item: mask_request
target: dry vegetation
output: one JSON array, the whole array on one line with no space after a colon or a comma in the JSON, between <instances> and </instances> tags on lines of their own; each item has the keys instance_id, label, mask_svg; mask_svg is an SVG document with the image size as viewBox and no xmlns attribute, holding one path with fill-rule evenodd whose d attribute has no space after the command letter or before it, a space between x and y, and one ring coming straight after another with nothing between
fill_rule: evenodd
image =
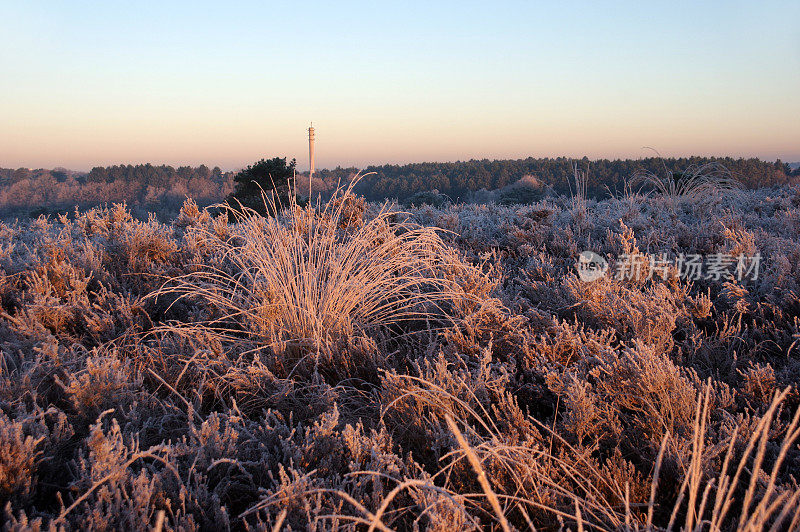
<instances>
[{"instance_id":1,"label":"dry vegetation","mask_svg":"<svg viewBox=\"0 0 800 532\"><path fill-rule=\"evenodd\" d=\"M800 372L800 189L785 187L691 199L631 196L599 202L549 198L528 206L473 205L413 208L407 213L366 203L344 190L326 206L291 209L275 220L248 214L213 216L189 200L172 224L136 220L122 207L91 210L73 217L0 226L0 499L5 529L343 529L736 530L788 530L800 528L800 462L797 383ZM759 279L686 282L672 273L665 279L579 281L574 266L577 254L586 248L612 258L623 253L762 253Z\"/></svg>"}]
</instances>

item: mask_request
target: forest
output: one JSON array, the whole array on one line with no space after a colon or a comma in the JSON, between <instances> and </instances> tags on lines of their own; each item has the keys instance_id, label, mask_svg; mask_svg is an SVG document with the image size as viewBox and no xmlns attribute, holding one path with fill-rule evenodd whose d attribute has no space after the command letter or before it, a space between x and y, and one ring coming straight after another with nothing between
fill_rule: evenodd
<instances>
[{"instance_id":1,"label":"forest","mask_svg":"<svg viewBox=\"0 0 800 532\"><path fill-rule=\"evenodd\" d=\"M183 166L176 168L164 165L156 166L151 164L135 165L128 164L94 168L89 172L76 172L62 168L33 170L25 168L11 169L0 168L0 217L6 218L36 216L43 214L57 214L73 211L76 207L81 209L116 203L126 203L137 217L144 219L151 213L156 213L163 221L175 217L186 198L191 197L201 205L206 206L223 200L233 189L234 172L223 172L218 166L211 169L204 165L197 167Z\"/></svg>"},{"instance_id":2,"label":"forest","mask_svg":"<svg viewBox=\"0 0 800 532\"><path fill-rule=\"evenodd\" d=\"M358 191L374 201L390 198L404 199L420 191L436 190L450 197L456 203L470 200L471 194L484 189L490 191L504 188L525 176L532 176L559 194L569 194L574 162L582 170L588 170L588 197L600 199L624 192L625 181L638 172L660 173L665 168L673 172L691 166L697 166L714 162L724 165L743 186L753 189L768 186L785 184L800 174L779 160L772 163L753 158L705 157L671 158L654 157L639 159L609 160L570 159L565 157L552 158L530 158L514 160L472 160L464 162L369 166L363 169L363 173L375 173L362 181ZM340 177L350 173L353 169L336 169Z\"/></svg>"},{"instance_id":3,"label":"forest","mask_svg":"<svg viewBox=\"0 0 800 532\"><path fill-rule=\"evenodd\" d=\"M472 160L463 162L368 166L362 169L352 167L317 170L313 179L311 193L329 196L339 183L347 183L358 174L364 175L355 190L372 202L393 198L406 203L413 195L434 192L446 201L479 203L501 200L502 192L525 178L533 178L552 194L571 194L574 162L588 175L587 196L598 200L625 192L626 181L638 172L660 172L665 168L673 171L714 162L724 165L742 186L752 189L795 182L800 174L800 170L778 160L773 163L754 159L710 158L705 157L608 160L559 158L505 160ZM57 168L52 170L0 169L0 218L63 213L71 210L125 202L137 217L145 218L153 211L163 222L175 218L185 198L190 197L203 207L223 200L233 191L236 172L224 172L219 168L141 164L93 168L89 173ZM308 195L306 182L298 180L298 192ZM307 178L307 173L298 172L298 176Z\"/></svg>"}]
</instances>

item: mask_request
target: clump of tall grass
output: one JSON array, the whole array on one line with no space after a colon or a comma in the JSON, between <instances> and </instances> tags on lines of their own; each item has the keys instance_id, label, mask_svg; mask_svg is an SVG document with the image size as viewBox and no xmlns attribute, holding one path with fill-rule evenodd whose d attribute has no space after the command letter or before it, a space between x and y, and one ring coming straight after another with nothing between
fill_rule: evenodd
<instances>
[{"instance_id":1,"label":"clump of tall grass","mask_svg":"<svg viewBox=\"0 0 800 532\"><path fill-rule=\"evenodd\" d=\"M640 171L635 173L631 181L632 184L650 187L660 195L671 200L706 197L711 194L734 189L740 186L738 182L724 165L715 162L698 165L691 165L682 171L671 171L664 167L662 173L655 173L647 171Z\"/></svg>"},{"instance_id":2,"label":"clump of tall grass","mask_svg":"<svg viewBox=\"0 0 800 532\"><path fill-rule=\"evenodd\" d=\"M213 310L216 317L202 325L233 335L243 332L262 345L274 347L290 345L317 350L331 347L337 341L413 320L448 319L444 308L467 296L452 276L452 271L470 269L440 237L438 229L411 224L385 204L376 215L365 221L357 198L353 193L354 182L341 188L328 203L301 207L293 202L286 206L273 204L271 210L277 216L265 218L248 208L224 206L236 222L230 237L221 238L211 229L199 228L207 246L213 249L216 260L210 264L200 264L195 271L173 279L153 295L160 296L169 294L204 300Z\"/></svg>"}]
</instances>

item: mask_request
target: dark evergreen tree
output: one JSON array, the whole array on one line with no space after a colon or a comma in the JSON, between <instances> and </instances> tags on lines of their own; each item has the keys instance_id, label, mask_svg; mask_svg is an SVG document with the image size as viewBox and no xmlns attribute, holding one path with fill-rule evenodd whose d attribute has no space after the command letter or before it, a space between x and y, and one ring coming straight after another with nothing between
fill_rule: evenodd
<instances>
[{"instance_id":1,"label":"dark evergreen tree","mask_svg":"<svg viewBox=\"0 0 800 532\"><path fill-rule=\"evenodd\" d=\"M273 205L279 209L288 205L293 191L293 180L297 161L293 159L287 164L287 158L276 157L271 159L263 159L241 171L235 176L236 190L228 197L228 202L237 209L240 203L243 207L252 209L264 216L274 215ZM295 200L299 199L295 196Z\"/></svg>"}]
</instances>

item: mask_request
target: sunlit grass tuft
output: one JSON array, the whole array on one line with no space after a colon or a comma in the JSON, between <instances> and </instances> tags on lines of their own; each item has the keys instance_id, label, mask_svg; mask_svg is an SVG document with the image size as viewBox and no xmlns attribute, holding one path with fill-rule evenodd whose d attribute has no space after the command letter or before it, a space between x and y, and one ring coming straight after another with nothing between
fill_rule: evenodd
<instances>
[{"instance_id":1,"label":"sunlit grass tuft","mask_svg":"<svg viewBox=\"0 0 800 532\"><path fill-rule=\"evenodd\" d=\"M219 259L215 265L200 265L196 271L172 280L154 295L174 294L204 300L215 309L218 317L209 325L237 329L271 345L288 342L319 348L328 346L338 339L389 327L410 320L436 320L449 318L442 306L456 304L466 296L449 274L454 270L469 268L440 237L438 229L418 226L402 219L402 213L392 212L386 204L369 221L364 219L351 185L339 189L332 200L323 205L301 207L293 203L287 206L272 205L272 212L279 212L278 216L266 218L247 208L226 206L236 223L232 237L221 239L209 229L203 235Z\"/></svg>"}]
</instances>

